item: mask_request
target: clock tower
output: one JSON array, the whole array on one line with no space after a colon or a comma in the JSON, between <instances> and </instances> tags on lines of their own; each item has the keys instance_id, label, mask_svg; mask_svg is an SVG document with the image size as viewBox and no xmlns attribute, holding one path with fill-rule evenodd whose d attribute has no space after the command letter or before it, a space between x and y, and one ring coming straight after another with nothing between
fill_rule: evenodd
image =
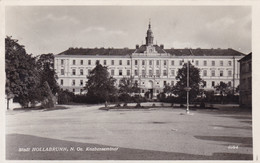
<instances>
[{"instance_id":1,"label":"clock tower","mask_svg":"<svg viewBox=\"0 0 260 163\"><path fill-rule=\"evenodd\" d=\"M151 24L149 20L148 31L147 29L146 43L147 46L152 46L153 44L153 39L154 39L152 30L151 29Z\"/></svg>"}]
</instances>

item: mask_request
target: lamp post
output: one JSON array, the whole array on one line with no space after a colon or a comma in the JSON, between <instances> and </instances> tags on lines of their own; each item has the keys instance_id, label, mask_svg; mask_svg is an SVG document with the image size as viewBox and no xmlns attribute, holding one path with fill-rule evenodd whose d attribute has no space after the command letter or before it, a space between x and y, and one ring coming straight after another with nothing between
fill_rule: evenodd
<instances>
[{"instance_id":1,"label":"lamp post","mask_svg":"<svg viewBox=\"0 0 260 163\"><path fill-rule=\"evenodd\" d=\"M187 103L186 114L189 114L189 92L191 89L191 87L189 87L189 66L190 62L188 59L187 66L187 87L183 89L185 89L187 93Z\"/></svg>"}]
</instances>

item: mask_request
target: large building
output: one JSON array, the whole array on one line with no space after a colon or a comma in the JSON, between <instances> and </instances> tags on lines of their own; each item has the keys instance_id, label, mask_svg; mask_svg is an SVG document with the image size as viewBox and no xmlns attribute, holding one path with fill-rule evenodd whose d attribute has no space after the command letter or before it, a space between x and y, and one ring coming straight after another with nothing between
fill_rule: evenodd
<instances>
[{"instance_id":1,"label":"large building","mask_svg":"<svg viewBox=\"0 0 260 163\"><path fill-rule=\"evenodd\" d=\"M239 86L240 91L240 95L239 100L240 106L247 107L251 108L252 106L252 53L251 53L247 55L240 60L239 59L240 65L240 88Z\"/></svg>"},{"instance_id":2,"label":"large building","mask_svg":"<svg viewBox=\"0 0 260 163\"><path fill-rule=\"evenodd\" d=\"M150 97L154 97L163 90L165 84L173 85L177 82L175 78L178 70L183 66L183 64L189 61L196 67L200 68L201 77L206 81L206 85L205 89L214 89L214 86L222 82L228 83L231 87L237 87L239 84L239 74L240 72L238 60L242 58L244 54L232 49L188 49L190 48L182 49L165 49L163 45L154 44L154 38L150 22L149 24L146 36L146 44L139 46L137 44L135 49L131 49L125 48L121 49L107 48L70 48L65 51L55 55L55 67L58 77L59 83L62 89L67 89L77 94L82 92L87 79L86 77L95 66L97 62L105 66L107 66L111 76L117 79L117 85L122 77L133 77L134 81L139 83L142 95L149 90L150 94Z\"/></svg>"}]
</instances>

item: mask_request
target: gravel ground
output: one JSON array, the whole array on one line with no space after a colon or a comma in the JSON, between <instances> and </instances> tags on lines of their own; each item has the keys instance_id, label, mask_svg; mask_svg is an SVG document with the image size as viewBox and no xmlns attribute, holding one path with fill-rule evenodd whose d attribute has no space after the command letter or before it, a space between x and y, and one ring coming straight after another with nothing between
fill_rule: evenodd
<instances>
[{"instance_id":1,"label":"gravel ground","mask_svg":"<svg viewBox=\"0 0 260 163\"><path fill-rule=\"evenodd\" d=\"M174 109L167 108L133 111L130 110L110 111L97 110L100 106L72 105L74 106L65 106L69 109L46 111L41 110L25 111L17 111L11 110L6 112L6 136L7 147L6 158L12 160L28 159L26 160L36 159L40 160L45 159L49 160L56 159L72 160L70 159L87 160L141 160L206 160L250 160L253 158L252 153L252 117L250 112L239 110L233 106L224 110L203 110L191 111L192 115L185 115L185 110L176 108ZM72 147L70 146L86 148L87 147L118 147L117 151L105 151L100 152L78 151L48 152L44 151L33 152L31 148L52 147ZM19 152L19 150L30 148L29 152Z\"/></svg>"}]
</instances>

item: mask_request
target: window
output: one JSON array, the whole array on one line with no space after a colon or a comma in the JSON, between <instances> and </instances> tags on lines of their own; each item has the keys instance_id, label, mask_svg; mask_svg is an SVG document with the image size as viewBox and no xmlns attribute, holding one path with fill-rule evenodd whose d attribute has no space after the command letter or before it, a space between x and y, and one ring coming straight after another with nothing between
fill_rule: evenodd
<instances>
[{"instance_id":1,"label":"window","mask_svg":"<svg viewBox=\"0 0 260 163\"><path fill-rule=\"evenodd\" d=\"M159 93L159 90L156 90L157 93Z\"/></svg>"},{"instance_id":2,"label":"window","mask_svg":"<svg viewBox=\"0 0 260 163\"><path fill-rule=\"evenodd\" d=\"M181 66L183 62L182 61L181 59L179 62L180 67Z\"/></svg>"},{"instance_id":3,"label":"window","mask_svg":"<svg viewBox=\"0 0 260 163\"><path fill-rule=\"evenodd\" d=\"M171 63L172 67L174 64L174 60L172 60Z\"/></svg>"},{"instance_id":4,"label":"window","mask_svg":"<svg viewBox=\"0 0 260 163\"><path fill-rule=\"evenodd\" d=\"M212 61L212 66L215 66L215 61Z\"/></svg>"},{"instance_id":5,"label":"window","mask_svg":"<svg viewBox=\"0 0 260 163\"><path fill-rule=\"evenodd\" d=\"M162 82L164 83L164 87L167 83L166 81Z\"/></svg>"},{"instance_id":6,"label":"window","mask_svg":"<svg viewBox=\"0 0 260 163\"><path fill-rule=\"evenodd\" d=\"M114 60L111 60L111 65L114 65Z\"/></svg>"},{"instance_id":7,"label":"window","mask_svg":"<svg viewBox=\"0 0 260 163\"><path fill-rule=\"evenodd\" d=\"M122 76L123 75L122 70L119 70L119 76Z\"/></svg>"},{"instance_id":8,"label":"window","mask_svg":"<svg viewBox=\"0 0 260 163\"><path fill-rule=\"evenodd\" d=\"M248 81L248 88L251 89L252 87L252 80L249 76Z\"/></svg>"},{"instance_id":9,"label":"window","mask_svg":"<svg viewBox=\"0 0 260 163\"><path fill-rule=\"evenodd\" d=\"M231 66L232 64L232 62L230 61L228 61L228 66Z\"/></svg>"},{"instance_id":10,"label":"window","mask_svg":"<svg viewBox=\"0 0 260 163\"><path fill-rule=\"evenodd\" d=\"M207 76L207 70L203 70L203 76Z\"/></svg>"},{"instance_id":11,"label":"window","mask_svg":"<svg viewBox=\"0 0 260 163\"><path fill-rule=\"evenodd\" d=\"M171 70L171 75L174 76L175 76L175 71L173 70Z\"/></svg>"},{"instance_id":12,"label":"window","mask_svg":"<svg viewBox=\"0 0 260 163\"><path fill-rule=\"evenodd\" d=\"M74 61L73 59L73 65L77 64L76 63L75 59Z\"/></svg>"},{"instance_id":13,"label":"window","mask_svg":"<svg viewBox=\"0 0 260 163\"><path fill-rule=\"evenodd\" d=\"M142 70L142 76L145 76L146 74L145 70Z\"/></svg>"},{"instance_id":14,"label":"window","mask_svg":"<svg viewBox=\"0 0 260 163\"><path fill-rule=\"evenodd\" d=\"M167 64L167 61L165 59L164 61L164 66L168 65Z\"/></svg>"},{"instance_id":15,"label":"window","mask_svg":"<svg viewBox=\"0 0 260 163\"><path fill-rule=\"evenodd\" d=\"M122 65L122 60L119 60L119 65Z\"/></svg>"},{"instance_id":16,"label":"window","mask_svg":"<svg viewBox=\"0 0 260 163\"><path fill-rule=\"evenodd\" d=\"M223 71L221 69L220 71L220 75L222 78L223 74Z\"/></svg>"},{"instance_id":17,"label":"window","mask_svg":"<svg viewBox=\"0 0 260 163\"><path fill-rule=\"evenodd\" d=\"M138 60L135 60L135 65L138 65Z\"/></svg>"},{"instance_id":18,"label":"window","mask_svg":"<svg viewBox=\"0 0 260 163\"><path fill-rule=\"evenodd\" d=\"M81 59L80 64L83 65L83 60L82 61Z\"/></svg>"},{"instance_id":19,"label":"window","mask_svg":"<svg viewBox=\"0 0 260 163\"><path fill-rule=\"evenodd\" d=\"M61 63L61 65L64 65L64 60L62 58Z\"/></svg>"},{"instance_id":20,"label":"window","mask_svg":"<svg viewBox=\"0 0 260 163\"><path fill-rule=\"evenodd\" d=\"M84 92L83 91L83 89L80 89L80 93Z\"/></svg>"},{"instance_id":21,"label":"window","mask_svg":"<svg viewBox=\"0 0 260 163\"><path fill-rule=\"evenodd\" d=\"M60 85L63 85L63 79L60 80Z\"/></svg>"},{"instance_id":22,"label":"window","mask_svg":"<svg viewBox=\"0 0 260 163\"><path fill-rule=\"evenodd\" d=\"M167 76L167 70L163 70L163 76Z\"/></svg>"},{"instance_id":23,"label":"window","mask_svg":"<svg viewBox=\"0 0 260 163\"><path fill-rule=\"evenodd\" d=\"M80 69L80 75L83 75L83 69Z\"/></svg>"},{"instance_id":24,"label":"window","mask_svg":"<svg viewBox=\"0 0 260 163\"><path fill-rule=\"evenodd\" d=\"M145 65L145 61L143 59L142 61L142 65Z\"/></svg>"},{"instance_id":25,"label":"window","mask_svg":"<svg viewBox=\"0 0 260 163\"><path fill-rule=\"evenodd\" d=\"M88 60L88 65L91 65L91 60Z\"/></svg>"},{"instance_id":26,"label":"window","mask_svg":"<svg viewBox=\"0 0 260 163\"><path fill-rule=\"evenodd\" d=\"M220 66L223 66L223 61L220 61Z\"/></svg>"},{"instance_id":27,"label":"window","mask_svg":"<svg viewBox=\"0 0 260 163\"><path fill-rule=\"evenodd\" d=\"M64 75L64 69L61 69L61 75Z\"/></svg>"},{"instance_id":28,"label":"window","mask_svg":"<svg viewBox=\"0 0 260 163\"><path fill-rule=\"evenodd\" d=\"M76 69L72 69L72 75L76 75Z\"/></svg>"},{"instance_id":29,"label":"window","mask_svg":"<svg viewBox=\"0 0 260 163\"><path fill-rule=\"evenodd\" d=\"M75 93L75 89L74 88L72 89L73 93Z\"/></svg>"},{"instance_id":30,"label":"window","mask_svg":"<svg viewBox=\"0 0 260 163\"><path fill-rule=\"evenodd\" d=\"M228 84L229 87L231 87L231 81L229 81Z\"/></svg>"},{"instance_id":31,"label":"window","mask_svg":"<svg viewBox=\"0 0 260 163\"><path fill-rule=\"evenodd\" d=\"M232 76L232 71L230 70L229 69L228 74L229 77Z\"/></svg>"},{"instance_id":32,"label":"window","mask_svg":"<svg viewBox=\"0 0 260 163\"><path fill-rule=\"evenodd\" d=\"M114 76L114 70L112 68L111 73L111 75Z\"/></svg>"},{"instance_id":33,"label":"window","mask_svg":"<svg viewBox=\"0 0 260 163\"><path fill-rule=\"evenodd\" d=\"M96 64L99 64L101 62L98 60L96 60Z\"/></svg>"},{"instance_id":34,"label":"window","mask_svg":"<svg viewBox=\"0 0 260 163\"><path fill-rule=\"evenodd\" d=\"M105 66L107 64L106 60L104 60L103 63Z\"/></svg>"},{"instance_id":35,"label":"window","mask_svg":"<svg viewBox=\"0 0 260 163\"><path fill-rule=\"evenodd\" d=\"M171 85L173 86L174 85L174 81L171 81Z\"/></svg>"},{"instance_id":36,"label":"window","mask_svg":"<svg viewBox=\"0 0 260 163\"><path fill-rule=\"evenodd\" d=\"M149 65L152 65L152 60L149 60Z\"/></svg>"},{"instance_id":37,"label":"window","mask_svg":"<svg viewBox=\"0 0 260 163\"><path fill-rule=\"evenodd\" d=\"M142 89L141 92L144 93L144 89Z\"/></svg>"},{"instance_id":38,"label":"window","mask_svg":"<svg viewBox=\"0 0 260 163\"><path fill-rule=\"evenodd\" d=\"M212 70L211 72L211 76L214 77L215 75L215 70Z\"/></svg>"},{"instance_id":39,"label":"window","mask_svg":"<svg viewBox=\"0 0 260 163\"><path fill-rule=\"evenodd\" d=\"M83 86L83 80L80 80L80 86Z\"/></svg>"},{"instance_id":40,"label":"window","mask_svg":"<svg viewBox=\"0 0 260 163\"><path fill-rule=\"evenodd\" d=\"M135 76L138 76L138 70L133 71L135 72Z\"/></svg>"},{"instance_id":41,"label":"window","mask_svg":"<svg viewBox=\"0 0 260 163\"><path fill-rule=\"evenodd\" d=\"M203 64L205 66L207 66L207 61L204 61Z\"/></svg>"},{"instance_id":42,"label":"window","mask_svg":"<svg viewBox=\"0 0 260 163\"><path fill-rule=\"evenodd\" d=\"M91 71L91 69L88 69L88 75L90 75Z\"/></svg>"},{"instance_id":43,"label":"window","mask_svg":"<svg viewBox=\"0 0 260 163\"><path fill-rule=\"evenodd\" d=\"M72 86L75 86L75 80L72 80Z\"/></svg>"},{"instance_id":44,"label":"window","mask_svg":"<svg viewBox=\"0 0 260 163\"><path fill-rule=\"evenodd\" d=\"M215 85L215 81L212 81L212 87L216 86Z\"/></svg>"},{"instance_id":45,"label":"window","mask_svg":"<svg viewBox=\"0 0 260 163\"><path fill-rule=\"evenodd\" d=\"M127 65L130 65L130 60L127 60Z\"/></svg>"},{"instance_id":46,"label":"window","mask_svg":"<svg viewBox=\"0 0 260 163\"><path fill-rule=\"evenodd\" d=\"M199 66L199 61L197 59L195 62L196 67L197 66Z\"/></svg>"},{"instance_id":47,"label":"window","mask_svg":"<svg viewBox=\"0 0 260 163\"><path fill-rule=\"evenodd\" d=\"M156 62L156 65L160 65L160 63L158 59Z\"/></svg>"},{"instance_id":48,"label":"window","mask_svg":"<svg viewBox=\"0 0 260 163\"><path fill-rule=\"evenodd\" d=\"M130 76L130 70L127 70L127 76Z\"/></svg>"},{"instance_id":49,"label":"window","mask_svg":"<svg viewBox=\"0 0 260 163\"><path fill-rule=\"evenodd\" d=\"M158 70L156 70L156 76L159 77L160 75L160 71Z\"/></svg>"},{"instance_id":50,"label":"window","mask_svg":"<svg viewBox=\"0 0 260 163\"><path fill-rule=\"evenodd\" d=\"M149 70L149 76L151 77L153 74L152 70Z\"/></svg>"}]
</instances>

